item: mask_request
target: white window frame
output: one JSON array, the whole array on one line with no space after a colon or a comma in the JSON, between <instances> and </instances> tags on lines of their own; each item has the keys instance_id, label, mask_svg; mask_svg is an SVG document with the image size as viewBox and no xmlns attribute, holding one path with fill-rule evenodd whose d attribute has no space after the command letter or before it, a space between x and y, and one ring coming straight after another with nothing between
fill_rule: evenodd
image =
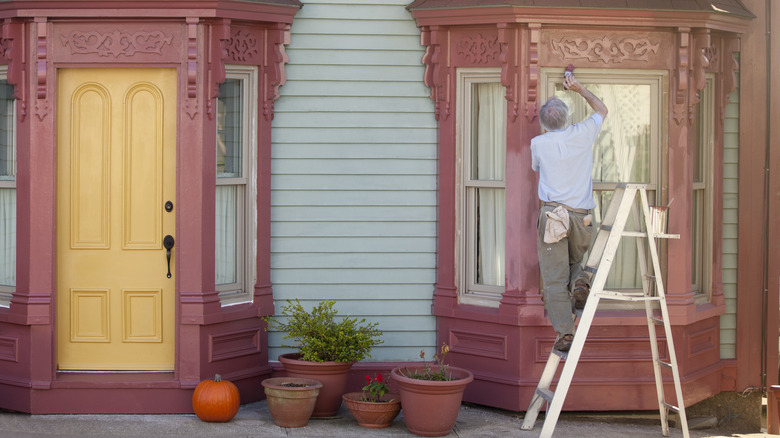
<instances>
[{"instance_id":1,"label":"white window frame","mask_svg":"<svg viewBox=\"0 0 780 438\"><path fill-rule=\"evenodd\" d=\"M456 117L456 144L458 156L456 174L456 234L457 238L455 259L456 267L456 282L459 292L459 303L498 308L506 286L496 286L477 284L474 266L476 266L476 230L474 226L476 214L474 198L478 188L503 189L506 194L506 170L503 181L470 180L471 158L471 127L472 85L479 83L500 83L501 68L459 68L457 72L456 99L457 104ZM502 261L506 261L505 254Z\"/></svg>"},{"instance_id":2,"label":"white window frame","mask_svg":"<svg viewBox=\"0 0 780 438\"><path fill-rule=\"evenodd\" d=\"M222 306L234 305L252 301L256 276L257 232L257 132L258 70L256 66L225 65L226 79L242 80L242 177L236 178L230 177L216 178L216 186L233 185L238 187L237 223L236 246L237 282L233 283L214 285L219 295ZM217 165L215 152L215 166Z\"/></svg>"},{"instance_id":3,"label":"white window frame","mask_svg":"<svg viewBox=\"0 0 780 438\"><path fill-rule=\"evenodd\" d=\"M698 182L695 174L693 179L691 208L692 208L691 220L694 221L696 191L700 193L702 199L698 209L698 226L692 228L695 232L691 240L693 258L692 263L692 289L694 293L707 297L707 301L711 299L712 285L712 278L713 212L713 202L714 166L713 162L715 106L715 79L713 74L707 74L705 88L699 92L700 99L696 113L697 119L695 129L699 130L696 140L700 142L700 154L698 158L703 180Z\"/></svg>"},{"instance_id":4,"label":"white window frame","mask_svg":"<svg viewBox=\"0 0 780 438\"><path fill-rule=\"evenodd\" d=\"M662 161L667 152L668 145L667 140L666 110L668 94L668 72L661 70L623 70L578 68L575 73L578 80L585 84L609 84L650 85L650 119L650 136L651 154L649 174L650 181L646 182L648 191L648 200L651 205L660 205L661 193L667 188L663 179L662 168ZM550 96L554 95L556 85L564 83L563 68L542 68L540 75L540 102L544 103ZM597 192L609 191L614 192L617 186L617 182L603 182L593 181L594 196ZM608 303L607 308L633 308L637 305L630 303ZM636 291L642 289L621 289L625 291ZM581 120L572 120L573 124ZM629 222L634 222L630 217Z\"/></svg>"},{"instance_id":5,"label":"white window frame","mask_svg":"<svg viewBox=\"0 0 780 438\"><path fill-rule=\"evenodd\" d=\"M9 141L12 146L13 161L16 163L17 152L16 135L16 105L14 101L12 112L11 121L12 131L8 133L9 137ZM0 307L10 307L10 303L12 296L16 289L15 284L14 286L4 285L0 285ZM0 188L5 189L16 189L16 176L12 179L0 179ZM8 66L3 64L0 68L0 80L4 80L7 81Z\"/></svg>"}]
</instances>

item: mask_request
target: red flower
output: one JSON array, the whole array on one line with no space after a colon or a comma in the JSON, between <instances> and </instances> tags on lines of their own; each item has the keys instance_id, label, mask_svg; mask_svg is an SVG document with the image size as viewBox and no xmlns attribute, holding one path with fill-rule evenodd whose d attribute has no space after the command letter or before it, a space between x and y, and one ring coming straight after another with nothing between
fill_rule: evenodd
<instances>
[{"instance_id":1,"label":"red flower","mask_svg":"<svg viewBox=\"0 0 780 438\"><path fill-rule=\"evenodd\" d=\"M383 382L383 376L381 374L377 373L376 381L377 380L379 382Z\"/></svg>"},{"instance_id":2,"label":"red flower","mask_svg":"<svg viewBox=\"0 0 780 438\"><path fill-rule=\"evenodd\" d=\"M371 377L368 375L366 375L366 379L367 383L371 384L369 383L371 383Z\"/></svg>"}]
</instances>

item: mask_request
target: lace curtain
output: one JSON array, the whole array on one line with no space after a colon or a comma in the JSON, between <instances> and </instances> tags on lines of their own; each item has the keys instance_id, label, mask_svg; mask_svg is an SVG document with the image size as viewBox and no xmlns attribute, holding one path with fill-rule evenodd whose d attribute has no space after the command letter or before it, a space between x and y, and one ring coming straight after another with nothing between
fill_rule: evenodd
<instances>
[{"instance_id":1,"label":"lace curtain","mask_svg":"<svg viewBox=\"0 0 780 438\"><path fill-rule=\"evenodd\" d=\"M610 111L594 146L593 176L594 182L616 183L620 182L651 183L651 156L652 152L650 130L651 87L647 85L627 84L590 84L586 87L602 100ZM641 274L638 263L637 245L633 239L624 239L619 247L607 284L610 288L641 288ZM567 103L574 123L584 120L593 112L587 102L578 95L562 90L562 85L557 85L555 94ZM612 190L594 190L594 199L597 206L594 212L594 219L598 224L612 197ZM630 216L627 223L627 229L634 227L634 217Z\"/></svg>"}]
</instances>

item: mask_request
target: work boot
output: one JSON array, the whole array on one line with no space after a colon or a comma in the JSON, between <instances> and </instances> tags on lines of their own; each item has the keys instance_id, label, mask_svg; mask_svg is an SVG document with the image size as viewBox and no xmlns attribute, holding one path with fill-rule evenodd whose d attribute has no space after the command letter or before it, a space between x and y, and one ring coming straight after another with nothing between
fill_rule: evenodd
<instances>
[{"instance_id":1,"label":"work boot","mask_svg":"<svg viewBox=\"0 0 780 438\"><path fill-rule=\"evenodd\" d=\"M575 282L575 286L572 292L572 296L574 300L574 307L579 310L584 309L590 290L590 286L583 280L578 280Z\"/></svg>"},{"instance_id":2,"label":"work boot","mask_svg":"<svg viewBox=\"0 0 780 438\"><path fill-rule=\"evenodd\" d=\"M559 335L553 347L556 350L563 352L567 352L570 350L573 340L573 334L566 334L564 335Z\"/></svg>"}]
</instances>

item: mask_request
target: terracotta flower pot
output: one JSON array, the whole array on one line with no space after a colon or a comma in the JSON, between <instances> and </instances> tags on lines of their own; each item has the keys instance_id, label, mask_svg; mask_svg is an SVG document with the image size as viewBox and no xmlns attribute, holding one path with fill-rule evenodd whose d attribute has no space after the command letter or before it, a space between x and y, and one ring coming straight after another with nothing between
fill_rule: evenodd
<instances>
[{"instance_id":1,"label":"terracotta flower pot","mask_svg":"<svg viewBox=\"0 0 780 438\"><path fill-rule=\"evenodd\" d=\"M314 417L328 417L335 416L339 411L342 401L342 396L345 392L348 374L353 363L331 362L315 362L298 360L299 355L295 353L279 355L279 360L284 366L287 376L314 379L320 381L323 385L312 415Z\"/></svg>"},{"instance_id":2,"label":"terracotta flower pot","mask_svg":"<svg viewBox=\"0 0 780 438\"><path fill-rule=\"evenodd\" d=\"M405 376L401 371L409 370L413 372L422 372L423 366L417 367L394 368L391 373L392 378L398 386L404 416L404 420L408 430L415 435L432 437L443 436L449 434L457 419L465 387L473 380L473 374L465 369L449 366L447 374L457 379L449 381L436 381L413 379Z\"/></svg>"},{"instance_id":3,"label":"terracotta flower pot","mask_svg":"<svg viewBox=\"0 0 780 438\"><path fill-rule=\"evenodd\" d=\"M322 386L321 382L311 379L291 377L280 377L266 379L262 381L267 400L268 407L276 425L283 427L293 428L306 426L314 408L319 393Z\"/></svg>"},{"instance_id":4,"label":"terracotta flower pot","mask_svg":"<svg viewBox=\"0 0 780 438\"><path fill-rule=\"evenodd\" d=\"M360 426L371 428L383 428L388 427L397 416L401 409L401 402L398 394L387 394L381 398L381 402L370 402L362 400L363 392L351 392L343 395L344 403Z\"/></svg>"}]
</instances>

